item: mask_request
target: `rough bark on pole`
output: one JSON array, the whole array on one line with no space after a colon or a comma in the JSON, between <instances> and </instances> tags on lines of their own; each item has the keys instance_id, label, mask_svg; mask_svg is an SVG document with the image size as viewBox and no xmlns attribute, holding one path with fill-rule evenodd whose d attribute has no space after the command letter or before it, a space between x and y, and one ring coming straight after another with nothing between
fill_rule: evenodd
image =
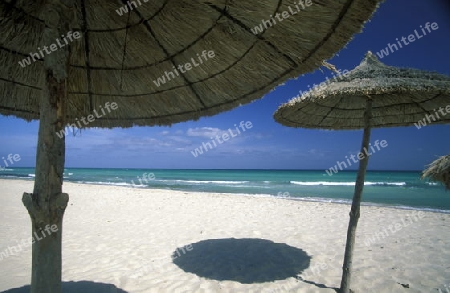
<instances>
[{"instance_id":1,"label":"rough bark on pole","mask_svg":"<svg viewBox=\"0 0 450 293\"><path fill-rule=\"evenodd\" d=\"M367 155L361 160L360 160L354 192L350 214L350 218L347 232L347 236L344 259L343 268L340 290L341 293L350 293L351 276L352 270L353 253L355 241L357 224L360 216L360 206L364 185L366 171L369 160L369 156ZM361 149L361 153L368 154L371 129L370 123L372 116L372 101L370 97L368 97L366 109L364 113L364 131Z\"/></svg>"},{"instance_id":2,"label":"rough bark on pole","mask_svg":"<svg viewBox=\"0 0 450 293\"><path fill-rule=\"evenodd\" d=\"M45 56L44 61L46 84L41 97L40 108L40 123L38 137L36 164L36 173L33 193L24 193L22 200L31 217L33 242L32 247L32 256L31 293L61 293L62 245L62 221L64 212L68 202L68 194L62 193L62 189L65 155L65 139L57 137L57 132L64 129L67 95L67 84L69 57L69 45ZM41 47L51 45L70 29L71 1L65 0L58 1L48 1L42 12L42 17L45 21L45 28L42 38Z\"/></svg>"}]
</instances>

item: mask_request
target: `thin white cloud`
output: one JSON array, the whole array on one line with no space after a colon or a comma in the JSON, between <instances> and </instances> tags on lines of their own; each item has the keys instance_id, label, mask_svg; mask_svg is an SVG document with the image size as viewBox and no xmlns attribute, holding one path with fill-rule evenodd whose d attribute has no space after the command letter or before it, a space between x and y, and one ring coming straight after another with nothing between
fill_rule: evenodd
<instances>
[{"instance_id":1,"label":"thin white cloud","mask_svg":"<svg viewBox=\"0 0 450 293\"><path fill-rule=\"evenodd\" d=\"M325 151L313 148L313 149L308 150L308 152L307 153L312 156L317 157L324 157L326 152L328 151Z\"/></svg>"},{"instance_id":2,"label":"thin white cloud","mask_svg":"<svg viewBox=\"0 0 450 293\"><path fill-rule=\"evenodd\" d=\"M187 131L187 136L194 137L203 137L208 138L215 137L216 135L220 135L219 136L226 132L228 130L222 130L218 128L208 127L203 127L199 128L189 128Z\"/></svg>"}]
</instances>

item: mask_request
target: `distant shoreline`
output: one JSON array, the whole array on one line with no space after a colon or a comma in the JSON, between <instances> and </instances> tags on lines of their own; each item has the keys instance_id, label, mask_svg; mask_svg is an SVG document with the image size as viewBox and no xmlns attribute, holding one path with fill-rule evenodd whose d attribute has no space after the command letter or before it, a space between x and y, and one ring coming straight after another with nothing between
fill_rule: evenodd
<instances>
[{"instance_id":1,"label":"distant shoreline","mask_svg":"<svg viewBox=\"0 0 450 293\"><path fill-rule=\"evenodd\" d=\"M166 170L189 171L302 171L309 172L307 171L316 172L324 172L325 167L318 169L185 169L179 168L181 169L163 168L142 168L120 167L106 167L102 168L86 167L71 167L65 166L64 170L65 169L83 169L102 170L106 169L119 170L148 170L152 171L159 170ZM373 172L403 172L418 173L422 173L423 170L367 170L368 173ZM339 172L357 172L357 169L347 169ZM36 167L14 167L20 169L35 168Z\"/></svg>"},{"instance_id":2,"label":"distant shoreline","mask_svg":"<svg viewBox=\"0 0 450 293\"><path fill-rule=\"evenodd\" d=\"M351 200L336 199L311 197L281 197L268 194L229 193L223 192L197 191L177 189L163 189L161 188L148 186L144 187L136 187L107 184L66 181L63 184L78 184L90 186L99 186L125 188L135 190L144 190L161 191L165 192L169 191L189 193L193 194L197 193L206 194L216 194L230 196L241 196L253 198L272 198L278 200L299 201L304 202L327 203L351 206ZM390 205L365 201L367 202L362 201L361 206L385 208L400 210L422 211L427 212L445 214L450 214L450 210L408 206L404 205ZM24 179L26 178L0 178L0 181L6 181L11 180L29 182L35 178Z\"/></svg>"}]
</instances>

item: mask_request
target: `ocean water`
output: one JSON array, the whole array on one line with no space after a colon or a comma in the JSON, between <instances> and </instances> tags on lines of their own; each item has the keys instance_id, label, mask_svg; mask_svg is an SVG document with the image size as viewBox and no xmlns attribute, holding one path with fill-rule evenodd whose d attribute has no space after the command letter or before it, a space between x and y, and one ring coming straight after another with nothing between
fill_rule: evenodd
<instances>
[{"instance_id":1,"label":"ocean water","mask_svg":"<svg viewBox=\"0 0 450 293\"><path fill-rule=\"evenodd\" d=\"M350 203L353 195L354 185L356 178L356 171L342 171L332 176L327 175L324 171L286 170L194 170L142 169L94 169L66 168L64 174L64 181L91 184L125 186L137 188L154 188L190 191L226 193L243 196L265 196L282 197L299 200ZM420 172L388 171L369 171L366 176L363 198L363 204L389 206L429 210L450 213L450 192L446 192L442 184L424 181L420 179ZM13 168L0 170L0 178L20 179L33 180L35 175L35 168ZM142 179L146 172L149 179Z\"/></svg>"}]
</instances>

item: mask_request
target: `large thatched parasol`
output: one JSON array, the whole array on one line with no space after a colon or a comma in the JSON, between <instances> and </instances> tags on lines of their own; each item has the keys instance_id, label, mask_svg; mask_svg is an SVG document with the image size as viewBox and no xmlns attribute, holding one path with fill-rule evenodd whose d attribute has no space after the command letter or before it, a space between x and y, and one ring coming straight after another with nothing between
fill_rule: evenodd
<instances>
[{"instance_id":1,"label":"large thatched parasol","mask_svg":"<svg viewBox=\"0 0 450 293\"><path fill-rule=\"evenodd\" d=\"M119 15L116 11L130 1L59 1L71 3L63 17L70 19L60 33L49 37L50 44L55 43L55 39L64 35L70 44L67 86L68 91L66 120L70 121L92 113L108 102L117 102L118 110L94 121L88 126L113 127L124 127L136 125L165 125L198 118L204 115L213 115L259 98L282 82L318 68L321 61L330 57L347 43L353 35L361 30L363 22L369 18L377 5L377 0L359 0L332 2L312 1L310 6L297 4L293 1L138 1L142 4L127 14ZM42 49L46 60L64 51L60 49L48 55L43 49L45 18L51 17L42 6L50 0L33 1L1 1L0 6L1 15L0 58L2 65L0 80L0 114L11 114L27 119L38 119L40 110L38 97L45 88L44 62L40 59L23 68L18 63L33 53L39 53L38 47ZM78 32L81 36L71 42L67 36L69 31ZM289 17L280 22L274 15L287 11ZM256 35L251 31L258 25L264 31ZM158 77L167 80L158 86ZM188 63L192 64L181 68L177 67Z\"/></svg>"},{"instance_id":2,"label":"large thatched parasol","mask_svg":"<svg viewBox=\"0 0 450 293\"><path fill-rule=\"evenodd\" d=\"M433 181L438 181L444 184L447 190L449 190L450 188L450 155L446 155L440 157L427 166L429 167L425 169L422 174L422 179L428 178Z\"/></svg>"},{"instance_id":3,"label":"large thatched parasol","mask_svg":"<svg viewBox=\"0 0 450 293\"><path fill-rule=\"evenodd\" d=\"M281 106L274 115L276 121L286 126L337 130L350 129L364 129L361 151L358 155L360 162L350 214L341 285L341 292L349 293L352 263L352 255L355 239L357 223L360 215L360 205L364 184L364 180L371 149L375 146L369 148L370 132L371 128L378 127L409 126L423 119L427 115L436 115L436 110L448 104L450 100L450 77L435 73L421 71L413 69L405 69L387 66L382 63L369 51L359 66L329 84L313 90ZM434 123L450 123L450 115L437 118Z\"/></svg>"},{"instance_id":4,"label":"large thatched parasol","mask_svg":"<svg viewBox=\"0 0 450 293\"><path fill-rule=\"evenodd\" d=\"M34 194L24 194L23 199L31 217L33 233L43 231L47 225L56 224L58 229L48 237L33 244L31 292L60 292L62 219L69 195L62 193L65 140L57 135L69 122L79 127L129 127L135 125L165 125L215 114L257 99L280 83L316 68L322 60L327 59L346 44L375 10L380 0L354 0L327 2L319 0L295 2L291 1L200 1L138 1L62 0L4 1L0 2L0 63L0 114L17 116L27 120L40 119Z\"/></svg>"}]
</instances>

